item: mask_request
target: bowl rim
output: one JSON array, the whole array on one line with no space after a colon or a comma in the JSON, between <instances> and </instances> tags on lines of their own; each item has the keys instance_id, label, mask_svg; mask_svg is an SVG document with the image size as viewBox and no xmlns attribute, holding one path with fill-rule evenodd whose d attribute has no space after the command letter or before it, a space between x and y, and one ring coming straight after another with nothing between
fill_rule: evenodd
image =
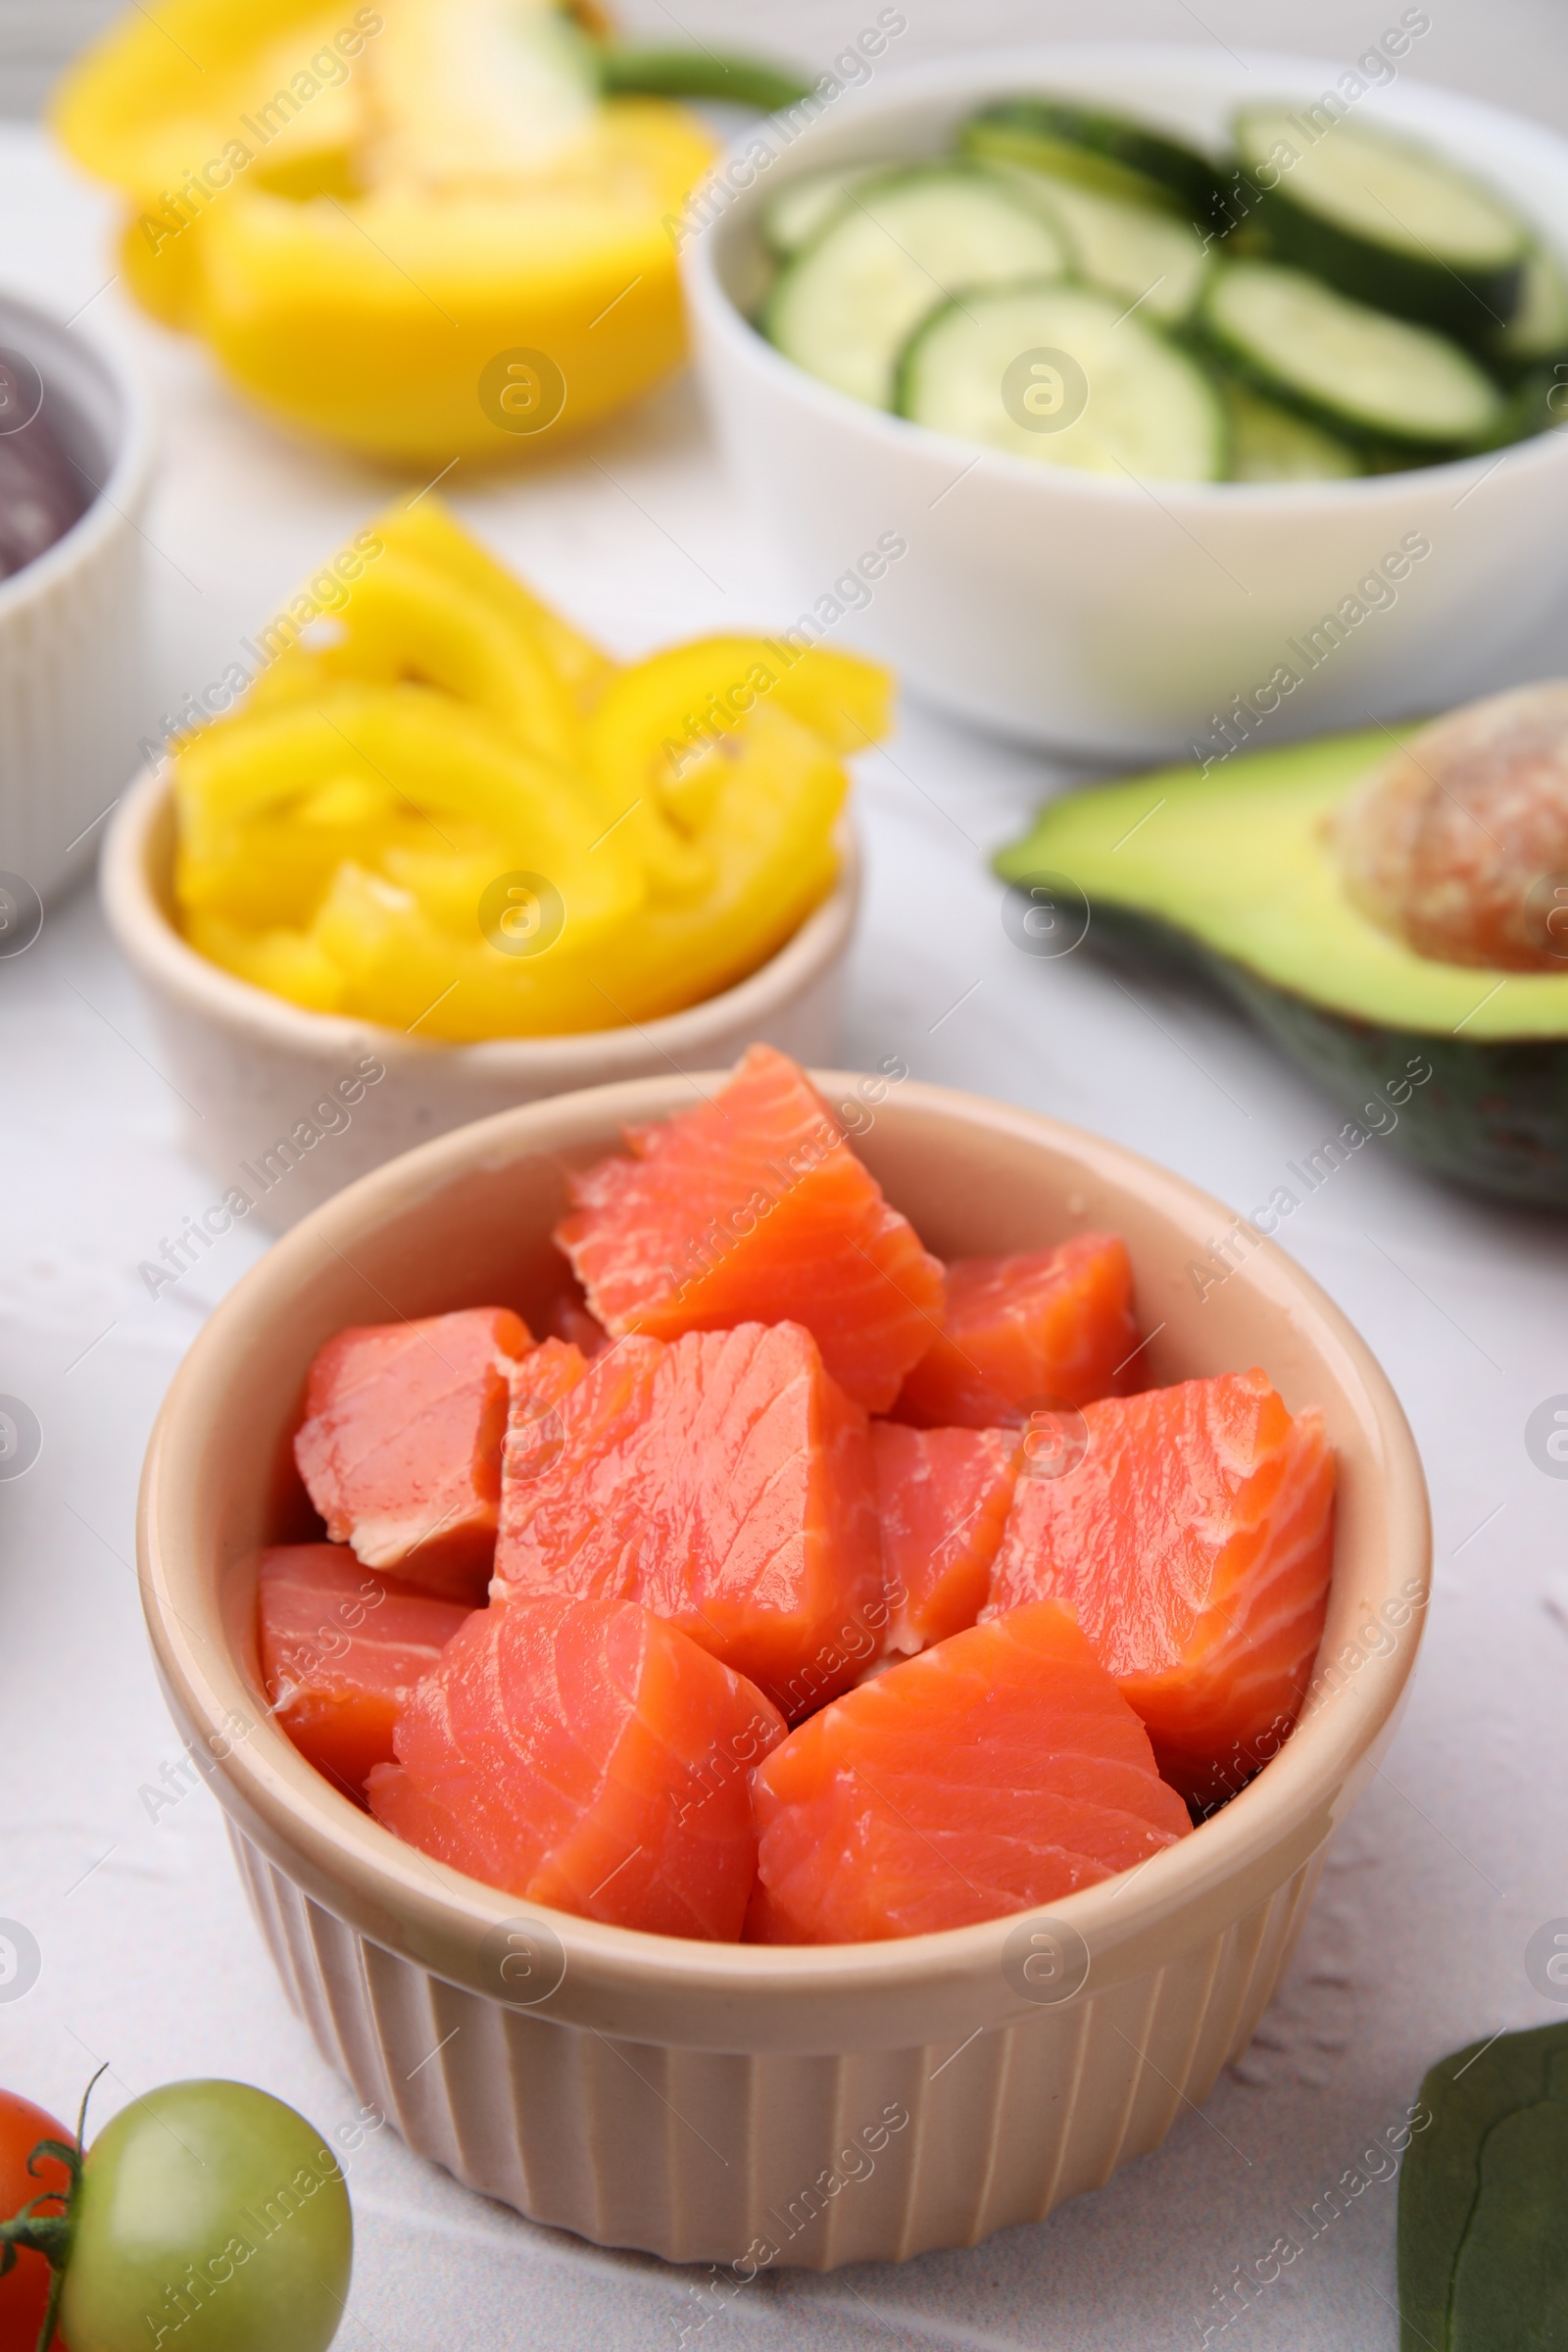
<instances>
[{"instance_id":1,"label":"bowl rim","mask_svg":"<svg viewBox=\"0 0 1568 2352\"><path fill-rule=\"evenodd\" d=\"M851 96L852 112L813 120L773 162L779 172L755 168L756 129L741 132L713 163L705 186L723 184L731 165L747 165L753 177L728 197L716 219L693 232L680 255L686 297L699 323L734 360L839 430L950 469L960 451L972 460L966 468L1014 495L1024 481L1066 499L1118 501L1125 508L1151 496L1141 480L1042 464L956 438L855 399L791 362L746 318L721 280L718 257L725 244L773 190L810 169L810 151L819 133L852 122L871 135L877 121L937 98L966 97L1021 74L1104 71L1114 58L1192 71L1195 49L1175 43L1101 42L1023 44L898 65ZM1439 480L1466 495L1491 473L1568 466L1568 431L1560 428L1471 456L1347 479L1275 482L1197 482L1160 478L1159 503L1212 517L1217 513L1279 514L1282 520L1309 506L1372 513L1407 502L1409 483ZM1568 142L1543 124L1415 76L1401 75L1398 83L1418 115L1428 112L1517 132L1521 143L1548 155L1568 176ZM1247 65L1332 82L1344 64L1282 51L1248 49L1237 54Z\"/></svg>"},{"instance_id":2,"label":"bowl rim","mask_svg":"<svg viewBox=\"0 0 1568 2352\"><path fill-rule=\"evenodd\" d=\"M24 322L24 332L37 334L43 350L70 342L101 378L115 410L115 437L107 474L74 523L36 558L0 583L0 626L10 622L18 611L48 596L60 579L84 568L95 559L104 543L131 528L148 490L156 448L151 409L134 374L97 332L60 316L25 293L0 286L0 325L14 313Z\"/></svg>"},{"instance_id":3,"label":"bowl rim","mask_svg":"<svg viewBox=\"0 0 1568 2352\"><path fill-rule=\"evenodd\" d=\"M1002 1981L1003 1945L1035 1911L883 1943L807 1947L703 1943L600 1924L527 1903L418 1854L353 1805L305 1762L264 1707L223 1631L212 1562L196 1560L180 1533L212 1414L220 1416L226 1370L244 1358L257 1323L277 1316L328 1259L351 1259L357 1238L430 1200L466 1174L611 1143L624 1124L662 1116L724 1081L724 1072L620 1082L538 1101L444 1134L361 1178L298 1223L223 1299L197 1337L170 1387L148 1448L138 1508L137 1568L154 1657L176 1721L211 1752L210 1785L246 1835L337 1916L439 1977L501 1999L482 1972L481 1941L508 1923L536 1925L564 1953L562 2000L541 2014L597 2024L675 2007L695 2023L665 2038L716 2048L750 2047L770 2032L811 2034L811 2003L848 2004L872 2033L913 1995L951 2015L1015 2020L1032 2012ZM1184 1921L1228 1924L1270 1893L1308 1862L1391 1738L1420 1642L1430 1591L1431 1534L1425 1481L1412 1435L1387 1376L1343 1312L1282 1249L1254 1251L1234 1276L1310 1347L1352 1408L1386 1502L1387 1562L1336 1560L1367 1614L1396 1592L1413 1594L1401 1636L1324 1693L1262 1774L1199 1830L1131 1873L1059 1900L1049 1911L1084 1935L1108 1980L1149 1967L1149 1943ZM1012 1105L911 1080L877 1115L938 1117L1065 1156L1089 1178L1135 1198L1196 1250L1228 1211L1193 1184L1123 1147ZM830 1097L858 1083L855 1073L812 1071ZM779 2022L789 1995L810 1995L805 2016Z\"/></svg>"},{"instance_id":4,"label":"bowl rim","mask_svg":"<svg viewBox=\"0 0 1568 2352\"><path fill-rule=\"evenodd\" d=\"M769 959L733 986L677 1012L603 1030L467 1041L423 1038L357 1016L322 1012L292 1004L208 960L181 936L164 911L149 878L154 830L166 816L172 795L172 768L167 760L139 771L106 828L98 885L103 912L117 944L143 979L198 1015L262 1047L314 1056L344 1055L371 1044L391 1074L460 1069L494 1082L579 1083L585 1057L614 1057L616 1046L642 1059L699 1059L721 1036L765 1022L811 986L847 950L853 937L862 882L862 859L856 828L847 814L839 820L840 868L833 887Z\"/></svg>"}]
</instances>

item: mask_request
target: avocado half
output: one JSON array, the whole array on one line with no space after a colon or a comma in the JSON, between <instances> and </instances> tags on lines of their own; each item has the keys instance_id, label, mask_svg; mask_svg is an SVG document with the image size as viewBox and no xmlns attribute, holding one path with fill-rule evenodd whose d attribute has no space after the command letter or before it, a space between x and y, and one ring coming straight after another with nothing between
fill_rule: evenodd
<instances>
[{"instance_id":1,"label":"avocado half","mask_svg":"<svg viewBox=\"0 0 1568 2352\"><path fill-rule=\"evenodd\" d=\"M1347 898L1327 842L1325 821L1357 782L1392 750L1391 731L1380 728L1150 773L1048 803L1026 838L996 857L997 873L1019 888L1070 881L1089 904L1087 942L1195 965L1212 978L1354 1118L1388 1100L1399 1106L1391 1139L1442 1174L1508 1200L1568 1207L1568 973L1505 973L1425 959L1372 924Z\"/></svg>"}]
</instances>

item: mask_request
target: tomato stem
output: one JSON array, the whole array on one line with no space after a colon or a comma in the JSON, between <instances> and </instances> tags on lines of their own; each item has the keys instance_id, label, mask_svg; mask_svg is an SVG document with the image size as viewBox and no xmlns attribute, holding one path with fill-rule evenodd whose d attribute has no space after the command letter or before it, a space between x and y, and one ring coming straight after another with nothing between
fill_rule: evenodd
<instances>
[{"instance_id":1,"label":"tomato stem","mask_svg":"<svg viewBox=\"0 0 1568 2352\"><path fill-rule=\"evenodd\" d=\"M64 2257L52 2269L50 2291L35 2352L50 2352L54 2342L60 2303L62 2298L66 2273Z\"/></svg>"},{"instance_id":2,"label":"tomato stem","mask_svg":"<svg viewBox=\"0 0 1568 2352\"><path fill-rule=\"evenodd\" d=\"M16 2263L19 2248L43 2253L52 2263L60 2246L65 2224L63 2214L46 2214L41 2210L48 2206L64 2206L66 2199L62 2192L49 2192L31 2201L15 2216L0 2227L0 2276L4 2276ZM40 2143L40 2147L47 2147L53 2152L53 2143Z\"/></svg>"},{"instance_id":3,"label":"tomato stem","mask_svg":"<svg viewBox=\"0 0 1568 2352\"><path fill-rule=\"evenodd\" d=\"M789 70L756 58L719 55L702 48L640 46L608 43L598 46L598 63L602 91L607 95L642 95L723 100L770 113L805 99L812 86Z\"/></svg>"},{"instance_id":4,"label":"tomato stem","mask_svg":"<svg viewBox=\"0 0 1568 2352\"><path fill-rule=\"evenodd\" d=\"M15 2266L20 2250L37 2251L49 2263L52 2275L48 2300L35 2352L51 2352L73 2238L74 2216L84 2154L84 2132L88 2101L94 2086L107 2068L107 2063L92 2076L80 2102L74 2141L70 2143L48 2137L37 2142L28 2155L26 2169L30 2176L39 2180L39 2161L46 2158L64 2165L71 2180L67 2191L45 2191L0 2225L0 2278ZM46 2206L61 2209L45 2213Z\"/></svg>"}]
</instances>

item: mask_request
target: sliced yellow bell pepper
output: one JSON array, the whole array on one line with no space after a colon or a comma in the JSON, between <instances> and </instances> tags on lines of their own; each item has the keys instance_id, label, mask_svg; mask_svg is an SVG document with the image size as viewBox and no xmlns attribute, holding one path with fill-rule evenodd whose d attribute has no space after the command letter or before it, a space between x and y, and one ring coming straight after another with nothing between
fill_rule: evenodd
<instances>
[{"instance_id":1,"label":"sliced yellow bell pepper","mask_svg":"<svg viewBox=\"0 0 1568 2352\"><path fill-rule=\"evenodd\" d=\"M892 688L888 672L861 658L819 646L801 648L781 639L712 637L680 646L623 671L602 692L588 729L588 760L598 776L639 786L657 798L674 821L688 828L701 823L721 779L725 743L743 727L749 713L762 707L788 713L841 755L861 751L889 731Z\"/></svg>"},{"instance_id":2,"label":"sliced yellow bell pepper","mask_svg":"<svg viewBox=\"0 0 1568 2352\"><path fill-rule=\"evenodd\" d=\"M340 866L310 938L345 975L341 1009L455 1042L489 1035L585 1032L645 1021L702 1002L754 970L787 940L831 886L838 866L832 832L848 788L843 768L820 742L783 712L763 711L749 721L704 843L713 860L714 885L700 903L684 908L646 903L632 922L589 936L575 920L568 884L562 935L545 953L514 955L485 939L445 932L433 903L356 864ZM541 856L537 870L553 882L560 870Z\"/></svg>"},{"instance_id":3,"label":"sliced yellow bell pepper","mask_svg":"<svg viewBox=\"0 0 1568 2352\"><path fill-rule=\"evenodd\" d=\"M618 1020L645 1020L698 1004L747 976L783 945L833 886L839 863L834 832L848 791L848 777L829 747L786 712L760 704L737 729L719 788L700 838L715 862L715 886L703 902L684 909L650 904L635 925L610 942L596 969L597 985Z\"/></svg>"},{"instance_id":4,"label":"sliced yellow bell pepper","mask_svg":"<svg viewBox=\"0 0 1568 2352\"><path fill-rule=\"evenodd\" d=\"M792 662L768 640L714 639L619 669L481 550L433 495L386 514L355 546L373 549L337 607L271 662L246 706L184 743L175 758L176 903L190 943L238 976L300 1004L449 1040L581 1032L648 1020L701 1001L752 972L786 941L833 884L836 824L848 786L839 751L886 723L889 681L871 665L819 648ZM769 679L744 710L730 697L723 730L672 741L688 701L724 696L739 664Z\"/></svg>"},{"instance_id":5,"label":"sliced yellow bell pepper","mask_svg":"<svg viewBox=\"0 0 1568 2352\"><path fill-rule=\"evenodd\" d=\"M285 919L286 906L264 897L268 868L247 873L247 848L257 824L291 823L297 866L322 887L346 854L338 825L312 823L313 805L350 779L365 790L368 820L352 833L360 856L391 846L458 855L484 848L489 876L532 861L569 898L574 940L586 949L635 915L647 894L641 863L621 840L602 838L597 804L571 788L569 777L502 736L480 713L420 687L341 684L314 702L225 718L180 752L174 767L179 838L174 888L182 906L222 903L260 921Z\"/></svg>"},{"instance_id":6,"label":"sliced yellow bell pepper","mask_svg":"<svg viewBox=\"0 0 1568 2352\"><path fill-rule=\"evenodd\" d=\"M257 683L251 709L308 697L335 678L416 679L439 686L488 713L532 750L582 769L585 784L595 780L580 752L580 724L615 674L610 659L483 552L434 493L410 506L393 506L372 526L387 554L348 597L336 621L340 641L319 651L296 642ZM656 794L611 771L598 780L601 828L630 827L626 844L643 858L652 892L664 903L686 904L712 883L711 863L669 816Z\"/></svg>"},{"instance_id":7,"label":"sliced yellow bell pepper","mask_svg":"<svg viewBox=\"0 0 1568 2352\"><path fill-rule=\"evenodd\" d=\"M535 633L517 627L466 585L394 546L367 568L338 612L313 625L324 642L295 641L262 676L253 694L253 709L262 710L316 696L342 680L357 679L390 685L412 680L436 687L492 717L509 733L546 759L567 762L574 757L581 721L570 696Z\"/></svg>"},{"instance_id":8,"label":"sliced yellow bell pepper","mask_svg":"<svg viewBox=\"0 0 1568 2352\"><path fill-rule=\"evenodd\" d=\"M308 934L294 929L254 930L210 912L192 912L186 916L185 931L190 943L211 961L251 984L313 1011L340 1012L345 1009L346 986L343 971Z\"/></svg>"},{"instance_id":9,"label":"sliced yellow bell pepper","mask_svg":"<svg viewBox=\"0 0 1568 2352\"><path fill-rule=\"evenodd\" d=\"M397 505L382 513L373 527L388 548L409 553L479 597L521 635L534 638L582 712L592 708L615 671L609 656L524 586L458 524L440 496L428 493L410 505Z\"/></svg>"}]
</instances>

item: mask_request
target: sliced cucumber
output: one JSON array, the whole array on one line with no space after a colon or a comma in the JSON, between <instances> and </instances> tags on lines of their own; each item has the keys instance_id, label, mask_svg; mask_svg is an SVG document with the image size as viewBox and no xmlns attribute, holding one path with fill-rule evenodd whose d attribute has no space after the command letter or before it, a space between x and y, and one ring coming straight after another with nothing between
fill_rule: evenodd
<instances>
[{"instance_id":1,"label":"sliced cucumber","mask_svg":"<svg viewBox=\"0 0 1568 2352\"><path fill-rule=\"evenodd\" d=\"M1564 399L1568 399L1568 378L1559 375L1551 364L1539 364L1515 380L1505 399L1497 421L1475 446L1477 451L1505 447L1568 425L1568 416L1562 413Z\"/></svg>"},{"instance_id":2,"label":"sliced cucumber","mask_svg":"<svg viewBox=\"0 0 1568 2352\"><path fill-rule=\"evenodd\" d=\"M956 293L1020 278L1060 275L1068 259L1060 231L1004 180L975 165L957 163L897 171L853 189L816 237L783 270L764 312L763 328L781 351L805 369L856 398L883 408L891 405L898 355L920 319Z\"/></svg>"},{"instance_id":3,"label":"sliced cucumber","mask_svg":"<svg viewBox=\"0 0 1568 2352\"><path fill-rule=\"evenodd\" d=\"M1297 270L1251 261L1218 268L1200 306L1200 325L1235 369L1265 395L1350 440L1380 442L1432 455L1478 444L1497 425L1505 405L1499 389L1461 348L1426 328L1364 307Z\"/></svg>"},{"instance_id":4,"label":"sliced cucumber","mask_svg":"<svg viewBox=\"0 0 1568 2352\"><path fill-rule=\"evenodd\" d=\"M1283 482L1355 477L1366 469L1360 456L1347 444L1303 418L1233 381L1225 386L1232 444L1230 479L1246 482Z\"/></svg>"},{"instance_id":5,"label":"sliced cucumber","mask_svg":"<svg viewBox=\"0 0 1568 2352\"><path fill-rule=\"evenodd\" d=\"M1503 198L1450 161L1360 121L1331 120L1322 102L1293 112L1280 105L1245 111L1236 120L1236 138L1244 169L1263 194L1262 212L1281 259L1310 270L1336 288L1377 307L1481 343L1507 325L1517 311L1532 232Z\"/></svg>"},{"instance_id":6,"label":"sliced cucumber","mask_svg":"<svg viewBox=\"0 0 1568 2352\"><path fill-rule=\"evenodd\" d=\"M1188 318L1196 304L1210 264L1193 224L1161 207L1134 203L1030 168L995 166L1010 172L1019 188L1053 217L1064 231L1076 273L1099 288L1120 295L1158 322L1172 324Z\"/></svg>"},{"instance_id":7,"label":"sliced cucumber","mask_svg":"<svg viewBox=\"0 0 1568 2352\"><path fill-rule=\"evenodd\" d=\"M1526 256L1519 305L1512 319L1493 340L1489 357L1509 376L1528 371L1539 363L1568 355L1568 277L1554 254L1539 243Z\"/></svg>"},{"instance_id":8,"label":"sliced cucumber","mask_svg":"<svg viewBox=\"0 0 1568 2352\"><path fill-rule=\"evenodd\" d=\"M762 211L761 225L764 240L777 259L788 260L811 241L840 207L849 191L873 177L885 176L888 167L882 163L823 170L802 176L780 189Z\"/></svg>"},{"instance_id":9,"label":"sliced cucumber","mask_svg":"<svg viewBox=\"0 0 1568 2352\"><path fill-rule=\"evenodd\" d=\"M1188 219L1209 229L1224 224L1219 177L1212 162L1200 152L1134 119L1045 95L1008 98L987 106L962 126L957 140L961 150L984 160L1010 162L1071 179L1105 194L1136 202L1175 204Z\"/></svg>"},{"instance_id":10,"label":"sliced cucumber","mask_svg":"<svg viewBox=\"0 0 1568 2352\"><path fill-rule=\"evenodd\" d=\"M1218 392L1199 364L1111 295L1058 280L969 291L919 325L901 359L898 374L899 413L932 429L1042 464L1180 480L1208 481L1224 477L1228 456L1226 417Z\"/></svg>"}]
</instances>

